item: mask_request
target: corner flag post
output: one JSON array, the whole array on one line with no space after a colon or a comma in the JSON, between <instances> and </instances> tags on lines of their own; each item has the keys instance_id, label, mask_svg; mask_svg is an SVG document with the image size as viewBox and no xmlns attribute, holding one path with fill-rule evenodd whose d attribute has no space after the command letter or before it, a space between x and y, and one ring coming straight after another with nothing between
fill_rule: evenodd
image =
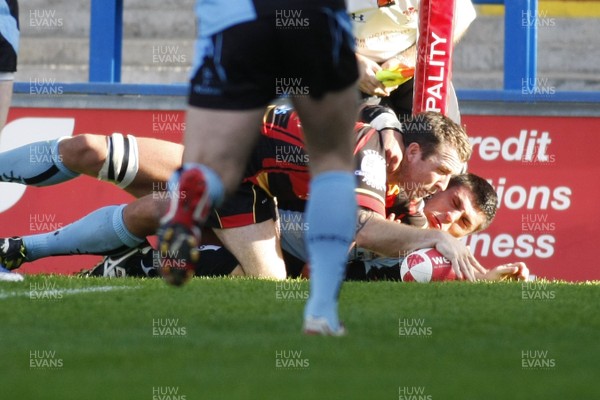
<instances>
[{"instance_id":1,"label":"corner flag post","mask_svg":"<svg viewBox=\"0 0 600 400\"><path fill-rule=\"evenodd\" d=\"M455 4L455 0L421 0L419 14L419 37L417 43L417 59L414 80L413 114L428 111L435 111L447 115L448 109L448 93L450 84L453 46L453 27Z\"/></svg>"}]
</instances>

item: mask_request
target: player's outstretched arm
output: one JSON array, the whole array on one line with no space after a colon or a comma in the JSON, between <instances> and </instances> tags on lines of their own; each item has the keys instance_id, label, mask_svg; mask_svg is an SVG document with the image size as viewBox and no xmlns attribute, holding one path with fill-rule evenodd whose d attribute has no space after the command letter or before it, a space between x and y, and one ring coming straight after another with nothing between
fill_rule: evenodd
<instances>
[{"instance_id":1,"label":"player's outstretched arm","mask_svg":"<svg viewBox=\"0 0 600 400\"><path fill-rule=\"evenodd\" d=\"M459 279L475 280L475 270L483 275L488 272L479 263L464 244L447 233L437 230L421 229L387 220L380 215L370 210L361 209L359 211L356 235L356 245L388 257L396 257L401 254L422 248L434 247L452 263L454 271Z\"/></svg>"}]
</instances>

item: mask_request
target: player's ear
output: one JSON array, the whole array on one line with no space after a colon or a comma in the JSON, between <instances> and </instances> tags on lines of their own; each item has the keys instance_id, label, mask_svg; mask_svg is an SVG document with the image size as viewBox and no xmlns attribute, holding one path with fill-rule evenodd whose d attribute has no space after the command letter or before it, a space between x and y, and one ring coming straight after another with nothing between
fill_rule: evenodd
<instances>
[{"instance_id":1,"label":"player's ear","mask_svg":"<svg viewBox=\"0 0 600 400\"><path fill-rule=\"evenodd\" d=\"M406 148L405 153L406 158L407 157L408 161L412 161L416 160L421 159L422 153L421 148L419 144L415 142L411 142Z\"/></svg>"}]
</instances>

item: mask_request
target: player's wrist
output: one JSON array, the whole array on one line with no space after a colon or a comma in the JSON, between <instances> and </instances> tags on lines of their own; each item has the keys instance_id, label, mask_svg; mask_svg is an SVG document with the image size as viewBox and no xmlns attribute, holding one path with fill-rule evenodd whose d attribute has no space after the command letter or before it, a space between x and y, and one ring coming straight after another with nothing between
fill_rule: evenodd
<instances>
[{"instance_id":1,"label":"player's wrist","mask_svg":"<svg viewBox=\"0 0 600 400\"><path fill-rule=\"evenodd\" d=\"M429 248L435 248L439 250L438 246L443 244L446 239L443 231L436 230L432 229L423 229L411 227L415 235L415 241L411 247L414 249Z\"/></svg>"}]
</instances>

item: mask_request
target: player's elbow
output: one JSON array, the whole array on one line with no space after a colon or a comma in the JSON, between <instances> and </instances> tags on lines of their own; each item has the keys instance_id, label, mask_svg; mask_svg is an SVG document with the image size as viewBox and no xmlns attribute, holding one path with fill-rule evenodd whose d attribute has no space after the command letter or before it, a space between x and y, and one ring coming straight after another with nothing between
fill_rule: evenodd
<instances>
[{"instance_id":1,"label":"player's elbow","mask_svg":"<svg viewBox=\"0 0 600 400\"><path fill-rule=\"evenodd\" d=\"M376 247L375 239L377 234L373 230L373 225L372 221L366 223L363 227L356 232L355 241L356 246L361 248L372 249Z\"/></svg>"},{"instance_id":2,"label":"player's elbow","mask_svg":"<svg viewBox=\"0 0 600 400\"><path fill-rule=\"evenodd\" d=\"M364 230L361 230L357 232L355 238L355 245L358 247L365 247L365 244L368 243L368 235L367 237L364 233Z\"/></svg>"},{"instance_id":3,"label":"player's elbow","mask_svg":"<svg viewBox=\"0 0 600 400\"><path fill-rule=\"evenodd\" d=\"M355 242L356 246L365 248L369 248L372 246L376 236L376 232L373 231L376 224L377 219L381 219L382 217L373 211L368 209L359 208L357 219L358 220L357 227L355 235Z\"/></svg>"}]
</instances>

